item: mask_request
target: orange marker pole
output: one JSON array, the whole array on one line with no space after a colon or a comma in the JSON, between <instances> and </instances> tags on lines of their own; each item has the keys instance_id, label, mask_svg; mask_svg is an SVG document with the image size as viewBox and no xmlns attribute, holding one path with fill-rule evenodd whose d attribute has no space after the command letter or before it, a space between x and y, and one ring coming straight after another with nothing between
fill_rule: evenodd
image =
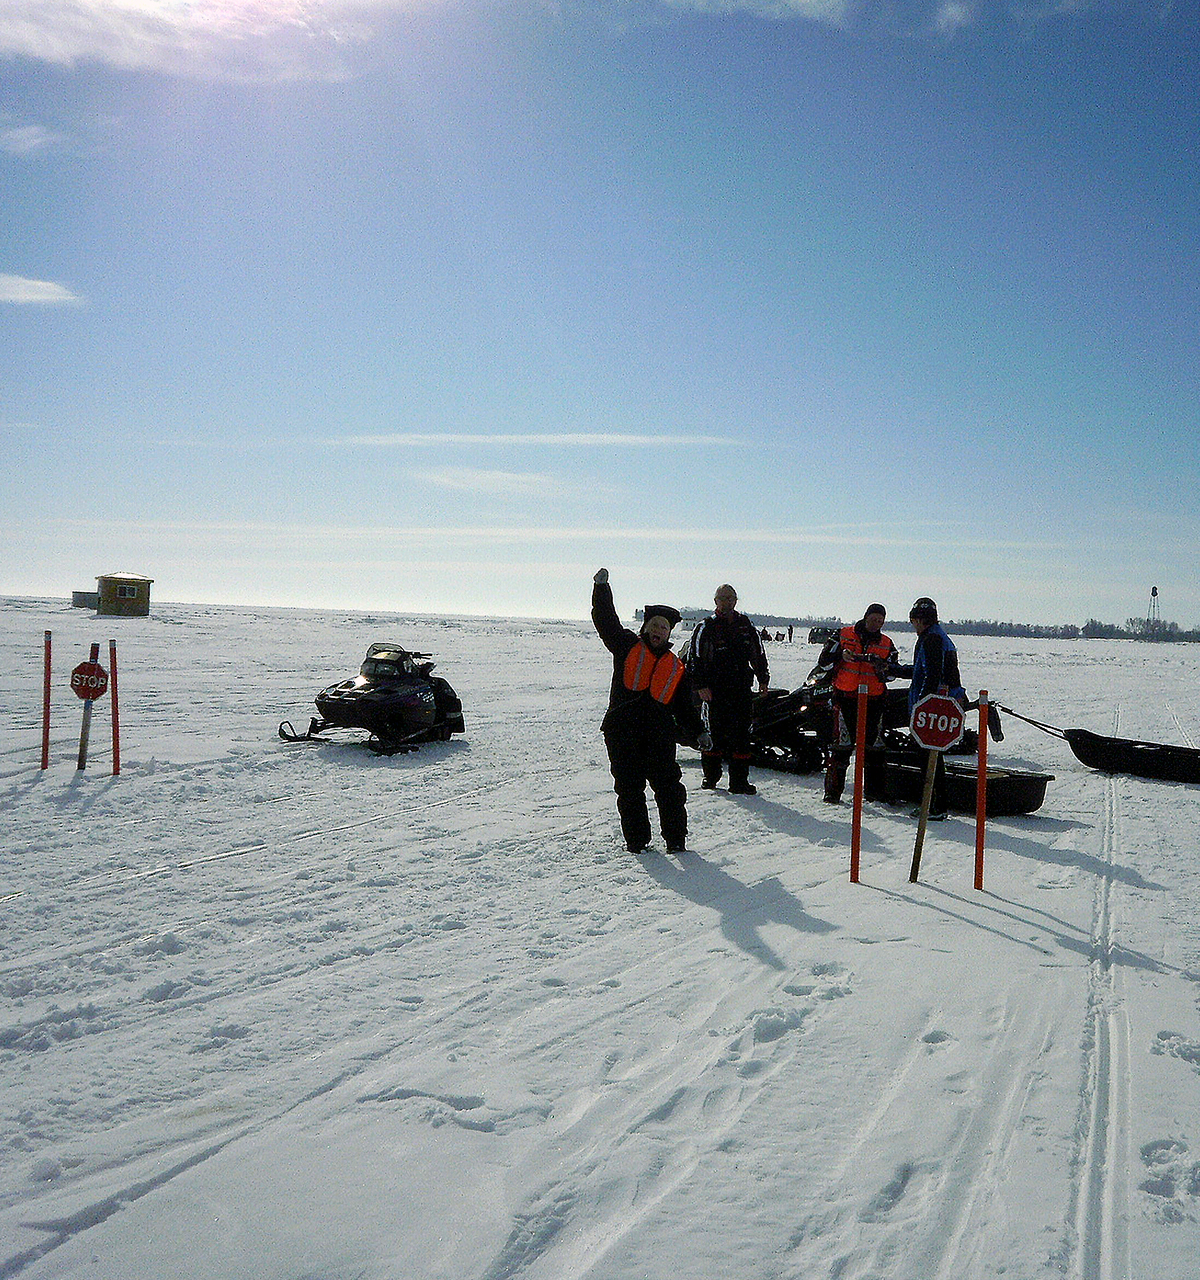
<instances>
[{"instance_id":1,"label":"orange marker pole","mask_svg":"<svg viewBox=\"0 0 1200 1280\"><path fill-rule=\"evenodd\" d=\"M116 644L114 639L110 639L109 646L109 659L110 663L109 682L111 697L112 743L112 773L115 777L120 774L119 718L118 711L117 664Z\"/></svg>"},{"instance_id":2,"label":"orange marker pole","mask_svg":"<svg viewBox=\"0 0 1200 1280\"><path fill-rule=\"evenodd\" d=\"M982 689L979 694L978 764L976 804L976 833L974 889L983 890L985 836L987 801L988 691Z\"/></svg>"},{"instance_id":3,"label":"orange marker pole","mask_svg":"<svg viewBox=\"0 0 1200 1280\"><path fill-rule=\"evenodd\" d=\"M852 883L859 883L861 839L861 825L864 783L864 761L867 714L867 699L868 687L864 682L858 685L855 748L854 788L850 877Z\"/></svg>"},{"instance_id":4,"label":"orange marker pole","mask_svg":"<svg viewBox=\"0 0 1200 1280\"><path fill-rule=\"evenodd\" d=\"M49 763L50 715L51 693L51 631L47 630L44 634L44 678L41 770L47 770Z\"/></svg>"}]
</instances>

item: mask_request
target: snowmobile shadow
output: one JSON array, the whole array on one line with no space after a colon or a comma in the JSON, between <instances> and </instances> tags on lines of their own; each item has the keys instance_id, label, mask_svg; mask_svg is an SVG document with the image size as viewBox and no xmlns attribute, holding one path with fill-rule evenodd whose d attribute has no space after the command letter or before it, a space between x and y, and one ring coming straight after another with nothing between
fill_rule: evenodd
<instances>
[{"instance_id":1,"label":"snowmobile shadow","mask_svg":"<svg viewBox=\"0 0 1200 1280\"><path fill-rule=\"evenodd\" d=\"M834 931L838 926L808 913L799 900L773 876L750 886L718 866L691 852L671 857L653 853L640 855L639 861L657 882L695 903L719 911L721 932L726 939L740 950L771 968L782 971L789 967L761 936L760 929L772 924L787 926L799 932L822 934Z\"/></svg>"},{"instance_id":2,"label":"snowmobile shadow","mask_svg":"<svg viewBox=\"0 0 1200 1280\"><path fill-rule=\"evenodd\" d=\"M338 765L349 771L361 772L364 766L391 769L414 768L436 760L445 760L470 749L470 744L463 739L415 744L404 751L396 752L378 751L372 741L361 736L354 736L312 738L305 742L303 749L307 757L315 756L324 764ZM286 753L297 748L287 743L279 743L280 750Z\"/></svg>"}]
</instances>

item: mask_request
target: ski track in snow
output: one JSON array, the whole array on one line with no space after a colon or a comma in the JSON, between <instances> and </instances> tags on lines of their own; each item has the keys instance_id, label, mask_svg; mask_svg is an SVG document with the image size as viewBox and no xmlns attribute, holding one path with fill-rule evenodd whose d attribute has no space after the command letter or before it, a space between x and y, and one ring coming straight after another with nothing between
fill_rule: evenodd
<instances>
[{"instance_id":1,"label":"ski track in snow","mask_svg":"<svg viewBox=\"0 0 1200 1280\"><path fill-rule=\"evenodd\" d=\"M1078 1280L1117 1280L1131 1275L1127 1228L1130 1215L1128 1172L1130 1165L1130 1037L1122 968L1113 964L1116 935L1113 875L1106 872L1097 878L1083 1056L1081 1099L1073 1193L1074 1242L1068 1274ZM1105 812L1101 830L1100 860L1110 868L1121 845L1119 800L1114 779L1104 781Z\"/></svg>"},{"instance_id":2,"label":"ski track in snow","mask_svg":"<svg viewBox=\"0 0 1200 1280\"><path fill-rule=\"evenodd\" d=\"M32 691L14 685L1 748L0 799L13 814L0 862L3 1102L0 1276L47 1277L123 1217L241 1162L238 1153L301 1126L379 1124L414 1145L446 1142L448 1174L461 1142L505 1171L470 1255L427 1261L417 1280L702 1280L735 1272L749 1280L1137 1279L1147 1240L1193 1240L1200 1207L1200 1128L1143 1113L1136 1085L1151 1070L1181 1096L1200 1091L1200 1026L1194 1019L1200 944L1183 904L1155 939L1125 932L1182 869L1161 810L1126 809L1145 789L1090 773L1058 754L1045 812L991 825L987 892L969 889L974 827L957 818L930 832L920 885L906 883L914 827L901 813L868 805L861 888L847 886L847 814L822 807L815 779L762 774L756 799L696 792L696 763L684 753L695 853L629 858L616 838L610 779L596 730L606 689L605 657L585 624L422 624L413 646L432 649L467 705L467 739L381 759L348 745L280 744L273 726L396 625L356 624L341 665L326 656L346 623L324 623L325 648L255 615L226 655L230 614L214 611L198 696L184 656L149 623L131 633L156 656L141 673L134 652L122 659L126 772L106 779L100 719L92 773L69 776L71 743L60 722L50 774L31 769ZM1187 987L1192 1020L1149 1026L1129 991L1132 983ZM1195 789L1172 788L1183 832L1200 833ZM384 1263L319 1273L389 1276ZM795 685L813 655L797 645L791 659ZM1094 652L1063 646L1055 672ZM552 667L514 640L555 651ZM1011 660L1013 679L1031 660L1014 645ZM1030 756L1046 741L1016 730ZM1158 702L1186 741L1185 718ZM70 613L46 624L86 630ZM262 679L239 688L248 664Z\"/></svg>"}]
</instances>

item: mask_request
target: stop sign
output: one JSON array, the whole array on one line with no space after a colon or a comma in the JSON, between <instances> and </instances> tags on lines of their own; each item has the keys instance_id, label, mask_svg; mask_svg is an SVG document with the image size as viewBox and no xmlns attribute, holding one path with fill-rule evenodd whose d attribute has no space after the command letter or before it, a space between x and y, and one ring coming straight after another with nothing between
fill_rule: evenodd
<instances>
[{"instance_id":1,"label":"stop sign","mask_svg":"<svg viewBox=\"0 0 1200 1280\"><path fill-rule=\"evenodd\" d=\"M108 687L108 674L98 663L89 661L80 663L73 671L71 677L71 686L79 698L86 700L96 700L104 695Z\"/></svg>"},{"instance_id":2,"label":"stop sign","mask_svg":"<svg viewBox=\"0 0 1200 1280\"><path fill-rule=\"evenodd\" d=\"M919 700L913 708L910 724L911 733L919 744L929 750L944 751L955 745L961 740L964 730L964 716L962 706L950 696L935 693L927 695Z\"/></svg>"}]
</instances>

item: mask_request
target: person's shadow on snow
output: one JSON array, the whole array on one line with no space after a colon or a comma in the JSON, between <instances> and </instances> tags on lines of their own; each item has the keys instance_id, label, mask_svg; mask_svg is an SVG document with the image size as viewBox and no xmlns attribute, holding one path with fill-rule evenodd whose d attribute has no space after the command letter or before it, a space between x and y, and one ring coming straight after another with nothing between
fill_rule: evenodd
<instances>
[{"instance_id":1,"label":"person's shadow on snow","mask_svg":"<svg viewBox=\"0 0 1200 1280\"><path fill-rule=\"evenodd\" d=\"M761 936L760 929L770 924L786 925L800 932L823 934L832 931L838 926L807 913L800 901L782 885L776 876L751 885L741 881L718 865L692 853L669 857L648 851L638 859L653 879L692 902L719 912L721 932L735 947L780 971L789 967Z\"/></svg>"}]
</instances>

